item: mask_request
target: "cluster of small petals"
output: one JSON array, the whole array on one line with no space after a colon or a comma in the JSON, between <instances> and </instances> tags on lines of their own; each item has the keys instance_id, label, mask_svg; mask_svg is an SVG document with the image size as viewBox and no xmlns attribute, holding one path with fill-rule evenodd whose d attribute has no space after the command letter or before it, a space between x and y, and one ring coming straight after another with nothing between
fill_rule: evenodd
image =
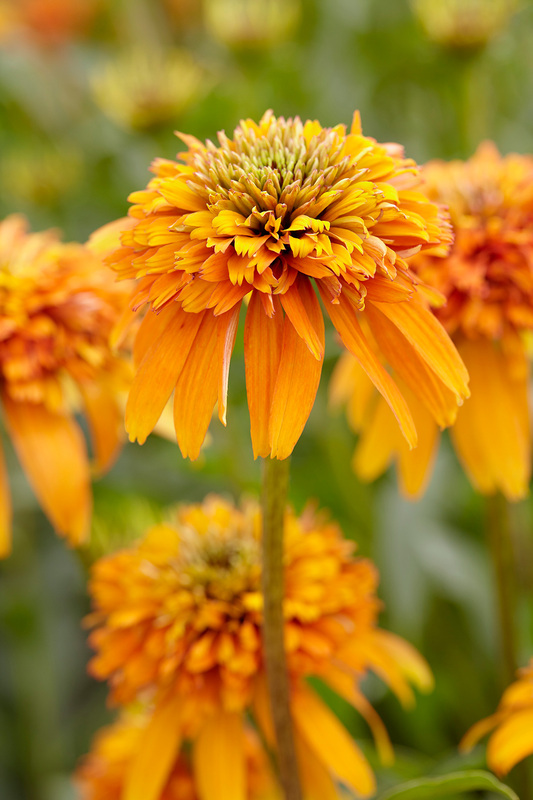
<instances>
[{"instance_id":1,"label":"cluster of small petals","mask_svg":"<svg viewBox=\"0 0 533 800\"><path fill-rule=\"evenodd\" d=\"M527 667L518 670L516 681L505 690L495 713L475 724L464 737L461 744L462 750L470 750L478 740L491 731L494 731L489 740L487 750L487 761L490 768L498 775L503 775L509 772L517 763L533 753L533 658Z\"/></svg>"},{"instance_id":2,"label":"cluster of small petals","mask_svg":"<svg viewBox=\"0 0 533 800\"><path fill-rule=\"evenodd\" d=\"M146 440L173 390L176 435L183 455L197 456L217 400L220 420L225 424L228 373L240 308L246 300L244 343L247 388L254 455L284 458L290 454L303 429L315 400L324 354L324 322L319 297L348 350L352 351L389 403L411 445L417 441L407 407L395 384L371 351L357 319L373 308L374 325L392 329L397 350L421 359L452 392L452 406L466 394L466 371L448 339L432 318L416 278L410 273L406 259L426 248L444 252L452 237L444 212L420 191L420 177L414 161L405 158L399 145L384 145L362 135L357 115L349 133L343 125L324 129L315 121L275 118L269 111L260 122L242 121L231 138L220 132L218 145L182 135L188 151L178 154L181 161L155 160L149 187L130 196L132 225L121 234L122 245L108 260L120 277L138 281L131 305L135 311L149 305L137 337L137 370L126 412L126 426L131 439Z\"/></svg>"},{"instance_id":3,"label":"cluster of small petals","mask_svg":"<svg viewBox=\"0 0 533 800\"><path fill-rule=\"evenodd\" d=\"M157 525L139 545L101 560L94 565L90 587L95 610L90 620L96 627L89 640L97 652L89 667L94 676L110 680L115 703L129 703L148 690L156 693L173 686L190 696L197 694L200 705L241 709L250 703L254 680L262 666L261 626L262 618L259 547L260 513L255 503L238 509L213 496L200 505L179 509L175 525ZM343 540L336 524L318 520L308 511L301 519L288 512L285 552L285 613L289 669L294 678L317 673L351 636L363 637L375 627L379 606L375 593L378 576L369 561L351 558L352 544Z\"/></svg>"},{"instance_id":4,"label":"cluster of small petals","mask_svg":"<svg viewBox=\"0 0 533 800\"><path fill-rule=\"evenodd\" d=\"M75 544L86 535L90 516L90 475L88 458L82 434L72 414L82 408L89 422L97 471L108 468L116 454L121 438L121 413L117 393L127 389L130 377L128 363L110 349L109 336L125 306L125 292L114 285L98 254L87 246L61 243L55 231L29 234L23 217L13 215L0 223L0 394L6 425L25 471L44 509L58 531ZM5 554L9 548L10 519L7 480L0 455L0 549Z\"/></svg>"},{"instance_id":5,"label":"cluster of small petals","mask_svg":"<svg viewBox=\"0 0 533 800\"><path fill-rule=\"evenodd\" d=\"M501 340L533 328L533 157L514 154L502 157L492 143L486 142L480 146L475 155L466 162L431 162L423 169L428 196L449 206L455 237L454 247L446 260L421 254L411 262L415 271L444 294L448 302L435 312L451 334L474 338L483 337L493 340Z\"/></svg>"},{"instance_id":6,"label":"cluster of small petals","mask_svg":"<svg viewBox=\"0 0 533 800\"><path fill-rule=\"evenodd\" d=\"M97 561L93 568L90 586L94 610L88 621L94 628L89 641L97 652L89 667L94 676L109 681L114 703L149 702L154 709L125 779L127 800L156 800L183 741L189 741L203 800L247 798L243 717L250 712L267 742L273 744L262 648L262 605L259 544L261 519L258 505L251 501L239 508L213 495L200 504L181 508L172 524L156 525L138 545ZM285 596L284 601L285 636L298 759L304 785L313 793L317 779L325 796L334 796L336 778L364 797L376 791L371 767L340 722L307 685L306 678L317 675L367 719L383 759L389 760L393 753L384 725L361 691L358 684L369 669L377 673L406 705L413 700L411 681L423 689L431 688L432 680L428 665L406 641L378 628L377 573L369 560L353 557L353 547L328 518L309 509L299 518L288 509L285 520L284 561ZM218 754L217 767L212 761L215 750Z\"/></svg>"}]
</instances>

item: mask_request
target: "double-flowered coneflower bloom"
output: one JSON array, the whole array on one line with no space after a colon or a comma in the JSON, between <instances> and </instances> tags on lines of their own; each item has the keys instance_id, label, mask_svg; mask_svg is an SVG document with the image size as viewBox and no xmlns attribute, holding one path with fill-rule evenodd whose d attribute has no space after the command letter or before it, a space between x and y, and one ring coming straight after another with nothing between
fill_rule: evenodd
<instances>
[{"instance_id":1,"label":"double-flowered coneflower bloom","mask_svg":"<svg viewBox=\"0 0 533 800\"><path fill-rule=\"evenodd\" d=\"M502 158L492 144L485 142L468 162L432 162L423 169L429 198L448 205L456 242L446 258L428 254L417 254L409 264L419 277L440 291L448 301L434 312L451 336L469 372L471 397L460 409L451 434L458 455L473 484L483 493L500 491L513 500L524 496L528 490L531 457L528 401L531 337L533 329L533 158L513 154ZM365 479L373 479L397 456L402 485L408 494L416 494L424 487L439 440L437 425L441 423L421 392L416 400L418 407L411 406L419 435L419 447L410 454L398 437L387 409L373 395L372 388L353 360L346 355L334 381L334 396L350 401L352 424L363 433L355 457L355 470Z\"/></svg>"},{"instance_id":2,"label":"double-flowered coneflower bloom","mask_svg":"<svg viewBox=\"0 0 533 800\"><path fill-rule=\"evenodd\" d=\"M95 471L100 472L108 468L116 455L121 437L121 411L116 399L118 390L126 391L129 375L127 363L111 352L107 339L124 308L124 293L117 287L96 253L82 245L61 243L55 232L28 234L23 217L12 216L0 223L0 402L6 427L23 468L45 512L56 529L73 544L79 544L88 533L91 508L90 465L83 434L73 414L80 409L87 417L93 444ZM9 487L3 457L0 452L0 554L9 552L11 520Z\"/></svg>"},{"instance_id":3,"label":"double-flowered coneflower bloom","mask_svg":"<svg viewBox=\"0 0 533 800\"><path fill-rule=\"evenodd\" d=\"M201 800L243 800L248 797L244 729L245 714L251 713L266 742L273 743L262 648L262 596L260 588L260 508L253 501L239 509L213 495L202 504L180 508L174 524L155 526L137 546L102 559L94 564L90 586L94 609L89 621L95 628L89 640L97 653L89 665L92 675L110 682L112 703L126 706L138 700L152 704L153 711L125 779L124 800L158 800L181 748L191 749L193 769ZM306 677L317 676L353 705L367 719L384 758L390 758L391 746L382 722L360 690L360 681L369 669L378 674L407 705L413 698L409 680L424 689L431 688L431 675L422 657L404 640L377 627L380 604L376 596L377 573L370 561L352 556L353 544L343 539L338 526L308 509L300 518L287 510L284 549L285 598L284 603L285 637L297 750L305 795L308 800L336 798L336 780L364 796L374 793L374 776L364 756L339 721L306 682Z\"/></svg>"},{"instance_id":4,"label":"double-flowered coneflower bloom","mask_svg":"<svg viewBox=\"0 0 533 800\"><path fill-rule=\"evenodd\" d=\"M520 761L533 753L533 658L527 667L518 670L518 679L505 690L495 713L473 725L461 742L461 749L469 750L486 734L494 730L489 740L487 750L487 764L498 775L505 775Z\"/></svg>"},{"instance_id":5,"label":"double-flowered coneflower bloom","mask_svg":"<svg viewBox=\"0 0 533 800\"><path fill-rule=\"evenodd\" d=\"M152 166L155 176L145 190L131 194L133 225L122 234L122 246L108 260L120 277L138 280L131 307L134 311L149 306L137 334L134 351L137 368L126 410L126 427L131 440L144 442L173 391L176 436L183 455L197 458L217 399L219 417L225 424L229 367L241 308L245 311L244 346L247 391L254 456L285 458L291 454L313 406L324 358L324 322L321 302L344 343L389 404L410 446L416 444L416 431L404 397L370 344L359 318L367 319L388 362L401 362L415 377L416 390L431 395L452 417L457 404L467 393L467 373L446 333L430 311L417 280L408 269L406 258L419 250L450 242L449 226L437 206L419 191L420 180L415 162L404 158L399 145L384 145L362 135L357 115L349 133L343 125L323 129L318 122L278 118L268 112L259 123L243 120L231 138L220 132L218 145L181 135L189 150L179 154L180 161L157 159Z\"/></svg>"},{"instance_id":6,"label":"double-flowered coneflower bloom","mask_svg":"<svg viewBox=\"0 0 533 800\"><path fill-rule=\"evenodd\" d=\"M121 715L117 722L99 731L94 739L90 753L82 760L75 773L74 780L82 800L122 800L126 777L130 766L138 753L142 742L143 731L150 717L145 709L136 710ZM246 800L281 800L266 754L253 730L248 726L245 731L244 753L247 784ZM157 796L157 800L202 800L200 787L195 778L189 752L182 751L177 754L161 792ZM214 751L211 755L212 761L217 757Z\"/></svg>"}]
</instances>

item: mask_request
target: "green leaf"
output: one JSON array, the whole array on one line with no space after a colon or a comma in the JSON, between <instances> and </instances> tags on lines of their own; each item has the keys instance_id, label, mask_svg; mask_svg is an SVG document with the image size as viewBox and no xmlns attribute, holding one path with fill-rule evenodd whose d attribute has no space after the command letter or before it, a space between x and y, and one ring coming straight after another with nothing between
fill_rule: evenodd
<instances>
[{"instance_id":1,"label":"green leaf","mask_svg":"<svg viewBox=\"0 0 533 800\"><path fill-rule=\"evenodd\" d=\"M495 778L491 773L479 770L468 770L435 777L429 777L413 780L389 790L380 796L379 800L430 800L452 794L475 790L485 790L497 793L511 800L519 800L515 792Z\"/></svg>"}]
</instances>

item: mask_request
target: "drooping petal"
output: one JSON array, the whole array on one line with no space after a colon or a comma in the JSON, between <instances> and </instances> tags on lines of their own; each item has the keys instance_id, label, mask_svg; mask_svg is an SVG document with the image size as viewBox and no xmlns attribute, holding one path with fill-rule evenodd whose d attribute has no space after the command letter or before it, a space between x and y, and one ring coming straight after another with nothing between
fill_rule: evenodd
<instances>
[{"instance_id":1,"label":"drooping petal","mask_svg":"<svg viewBox=\"0 0 533 800\"><path fill-rule=\"evenodd\" d=\"M204 724L194 744L193 757L193 764L195 779L200 800L246 800L247 795L245 767L245 759L243 719L240 713L220 710L209 717Z\"/></svg>"},{"instance_id":2,"label":"drooping petal","mask_svg":"<svg viewBox=\"0 0 533 800\"><path fill-rule=\"evenodd\" d=\"M331 303L326 293L321 289L322 298L327 311L344 344L357 360L363 369L390 406L406 439L413 448L417 442L416 429L406 402L394 381L384 368L368 343L362 331L356 316L357 310L353 305L342 293L337 304Z\"/></svg>"},{"instance_id":3,"label":"drooping petal","mask_svg":"<svg viewBox=\"0 0 533 800\"><path fill-rule=\"evenodd\" d=\"M193 460L197 458L204 440L212 415L217 396L219 381L219 362L217 348L217 319L210 311L204 315L195 337L194 347L190 351L175 388L174 399L174 422L178 444L184 458L188 456Z\"/></svg>"},{"instance_id":4,"label":"drooping petal","mask_svg":"<svg viewBox=\"0 0 533 800\"><path fill-rule=\"evenodd\" d=\"M282 351L271 405L269 432L271 456L282 460L290 455L304 428L314 403L322 369L323 357L317 360L310 351L306 343L298 334L288 316L284 320ZM318 333L323 351L324 343L324 322L318 302L313 292L314 302L309 303L305 300L308 315L312 325Z\"/></svg>"},{"instance_id":5,"label":"drooping petal","mask_svg":"<svg viewBox=\"0 0 533 800\"><path fill-rule=\"evenodd\" d=\"M497 712L488 717L478 721L468 730L461 740L459 746L459 750L462 752L470 752L480 739L495 728L498 723L505 717L501 712Z\"/></svg>"},{"instance_id":6,"label":"drooping petal","mask_svg":"<svg viewBox=\"0 0 533 800\"><path fill-rule=\"evenodd\" d=\"M231 310L217 317L217 345L219 364L218 409L219 420L226 426L227 399L229 372L230 363L237 332L240 308L240 302Z\"/></svg>"},{"instance_id":7,"label":"drooping petal","mask_svg":"<svg viewBox=\"0 0 533 800\"><path fill-rule=\"evenodd\" d=\"M407 641L401 637L389 631L380 629L376 629L374 633L374 639L379 642L380 647L393 658L409 681L417 687L420 691L427 692L431 691L434 687L434 679L430 668L424 657Z\"/></svg>"},{"instance_id":8,"label":"drooping petal","mask_svg":"<svg viewBox=\"0 0 533 800\"><path fill-rule=\"evenodd\" d=\"M72 545L79 545L88 536L92 502L89 465L84 439L78 424L69 415L49 411L41 404L15 402L4 393L3 399L7 426L16 451L29 481L45 512L58 532L66 537Z\"/></svg>"},{"instance_id":9,"label":"drooping petal","mask_svg":"<svg viewBox=\"0 0 533 800\"><path fill-rule=\"evenodd\" d=\"M312 308L311 317L315 320L322 316L316 296L310 285L308 278L299 277L285 293L280 296L282 305L294 328L306 343L310 351L317 360L322 360L324 353L324 339L320 332L320 328L316 329L311 320L308 308Z\"/></svg>"},{"instance_id":10,"label":"drooping petal","mask_svg":"<svg viewBox=\"0 0 533 800\"><path fill-rule=\"evenodd\" d=\"M397 374L407 385L415 396L419 397L431 413L439 426L443 428L452 424L456 418L458 409L456 397L442 382L393 323L372 303L367 303L365 315L369 322L373 334L381 351L390 365Z\"/></svg>"},{"instance_id":11,"label":"drooping petal","mask_svg":"<svg viewBox=\"0 0 533 800\"><path fill-rule=\"evenodd\" d=\"M116 390L105 378L99 381L89 381L79 384L89 424L94 451L94 468L97 474L104 472L109 469L117 456L124 436L123 413L118 403Z\"/></svg>"},{"instance_id":12,"label":"drooping petal","mask_svg":"<svg viewBox=\"0 0 533 800\"><path fill-rule=\"evenodd\" d=\"M378 397L373 413L368 419L362 430L352 461L352 466L356 475L364 482L372 482L388 468L395 454L399 448L402 437L395 419L389 407L383 398Z\"/></svg>"},{"instance_id":13,"label":"drooping petal","mask_svg":"<svg viewBox=\"0 0 533 800\"><path fill-rule=\"evenodd\" d=\"M244 331L244 347L246 383L254 458L266 457L270 454L269 433L269 418L281 353L283 332L283 314L278 297L273 297L274 315L269 318L265 312L258 293L253 293L247 310Z\"/></svg>"},{"instance_id":14,"label":"drooping petal","mask_svg":"<svg viewBox=\"0 0 533 800\"><path fill-rule=\"evenodd\" d=\"M148 435L153 429L178 380L205 313L193 314L177 308L160 335L147 350L133 381L126 408L125 426L131 441L138 440L140 444L144 443Z\"/></svg>"},{"instance_id":15,"label":"drooping petal","mask_svg":"<svg viewBox=\"0 0 533 800\"><path fill-rule=\"evenodd\" d=\"M123 794L123 800L159 800L169 775L179 751L182 736L181 723L181 710L184 698L174 695L159 703L154 712L149 724L143 732L136 755L129 769L126 779Z\"/></svg>"},{"instance_id":16,"label":"drooping petal","mask_svg":"<svg viewBox=\"0 0 533 800\"><path fill-rule=\"evenodd\" d=\"M397 464L399 482L402 493L408 498L415 499L423 493L431 477L438 450L440 435L436 422L425 406L424 407L414 392L405 387L404 392L415 421L418 437L418 446L410 451L403 440L399 443Z\"/></svg>"},{"instance_id":17,"label":"drooping petal","mask_svg":"<svg viewBox=\"0 0 533 800\"><path fill-rule=\"evenodd\" d=\"M335 407L346 402L348 421L353 430L359 432L366 423L375 389L374 385L351 353L345 352L338 360L331 377L329 389L331 406Z\"/></svg>"},{"instance_id":18,"label":"drooping petal","mask_svg":"<svg viewBox=\"0 0 533 800\"><path fill-rule=\"evenodd\" d=\"M471 374L472 396L461 409L451 433L459 458L472 481L481 492L490 493L500 489L511 501L526 496L528 490L531 458L529 424L523 409L528 393L528 382L527 373L522 376L513 375L503 353L491 342L480 339L475 341L465 341L460 346L460 351Z\"/></svg>"},{"instance_id":19,"label":"drooping petal","mask_svg":"<svg viewBox=\"0 0 533 800\"><path fill-rule=\"evenodd\" d=\"M468 373L454 345L442 326L430 310L414 297L409 302L397 303L373 303L402 333L421 357L447 387L460 399L469 396L468 385Z\"/></svg>"},{"instance_id":20,"label":"drooping petal","mask_svg":"<svg viewBox=\"0 0 533 800\"><path fill-rule=\"evenodd\" d=\"M300 736L310 748L317 759L321 760L341 781L345 783L355 792L364 797L371 796L375 791L375 778L366 759L346 730L336 717L313 692L307 689L303 689L294 695L292 705L294 723Z\"/></svg>"},{"instance_id":21,"label":"drooping petal","mask_svg":"<svg viewBox=\"0 0 533 800\"><path fill-rule=\"evenodd\" d=\"M159 338L175 315L177 308L174 303L156 312L149 307L142 320L136 333L132 349L133 353L133 360L135 367L139 366L149 349Z\"/></svg>"},{"instance_id":22,"label":"drooping petal","mask_svg":"<svg viewBox=\"0 0 533 800\"><path fill-rule=\"evenodd\" d=\"M487 749L487 761L491 769L500 776L506 774L520 761L533 753L533 709L529 709L515 713L501 724L490 738Z\"/></svg>"},{"instance_id":23,"label":"drooping petal","mask_svg":"<svg viewBox=\"0 0 533 800\"><path fill-rule=\"evenodd\" d=\"M296 735L295 740L296 750L301 782L305 800L339 800L339 795L335 783L331 777L325 765L307 744L301 735Z\"/></svg>"},{"instance_id":24,"label":"drooping petal","mask_svg":"<svg viewBox=\"0 0 533 800\"><path fill-rule=\"evenodd\" d=\"M0 559L9 555L11 551L11 541L12 511L11 498L7 471L0 439Z\"/></svg>"}]
</instances>

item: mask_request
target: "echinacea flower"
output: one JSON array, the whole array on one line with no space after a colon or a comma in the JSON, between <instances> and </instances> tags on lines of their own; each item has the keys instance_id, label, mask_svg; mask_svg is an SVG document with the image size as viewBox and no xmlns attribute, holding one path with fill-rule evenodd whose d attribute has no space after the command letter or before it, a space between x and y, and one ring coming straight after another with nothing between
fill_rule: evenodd
<instances>
[{"instance_id":1,"label":"echinacea flower","mask_svg":"<svg viewBox=\"0 0 533 800\"><path fill-rule=\"evenodd\" d=\"M214 38L232 47L256 49L272 47L289 38L296 30L301 17L301 0L269 0L265 4L264 0L205 0L204 5L205 24L208 31Z\"/></svg>"},{"instance_id":2,"label":"echinacea flower","mask_svg":"<svg viewBox=\"0 0 533 800\"><path fill-rule=\"evenodd\" d=\"M533 658L527 667L518 670L517 679L505 690L495 713L472 726L461 742L461 750L468 751L484 736L494 729L487 746L487 762L491 770L500 776L507 774L517 763L533 753Z\"/></svg>"},{"instance_id":3,"label":"echinacea flower","mask_svg":"<svg viewBox=\"0 0 533 800\"><path fill-rule=\"evenodd\" d=\"M126 705L142 698L153 705L153 715L144 732L142 746L126 777L124 800L157 800L177 752L185 740L192 745L195 776L203 782L202 800L242 800L246 795L243 725L244 713L251 710L266 740L272 744L272 725L268 708L262 644L262 596L260 586L260 508L254 501L239 509L213 495L200 504L180 508L174 524L158 525L136 546L102 559L94 564L90 584L94 610L88 621L95 626L89 641L97 653L90 663L90 674L110 682L112 703ZM423 689L431 688L431 675L425 661L406 641L377 627L380 604L376 596L377 573L370 561L352 556L353 544L343 539L338 526L308 509L299 519L289 509L285 519L284 598L285 636L297 748L305 796L335 797L335 778L365 797L374 791L374 777L366 760L339 721L306 683L307 676L319 677L355 707L368 721L384 758L391 758L391 746L382 722L359 688L360 679L371 669L380 676L406 705L414 699L409 680ZM214 752L225 766L221 772L212 762Z\"/></svg>"},{"instance_id":4,"label":"echinacea flower","mask_svg":"<svg viewBox=\"0 0 533 800\"><path fill-rule=\"evenodd\" d=\"M454 48L474 48L484 46L505 29L518 6L517 0L411 0L411 5L430 39L442 45Z\"/></svg>"},{"instance_id":5,"label":"echinacea flower","mask_svg":"<svg viewBox=\"0 0 533 800\"><path fill-rule=\"evenodd\" d=\"M142 745L142 734L150 716L146 709L140 708L123 713L116 722L99 731L94 738L90 753L80 762L73 778L82 800L122 800L125 781L129 767ZM244 750L248 792L246 800L282 800L276 787L266 755L252 729L247 725L245 732ZM190 757L182 750L176 755L165 784L156 800L201 800L198 783L195 779Z\"/></svg>"},{"instance_id":6,"label":"echinacea flower","mask_svg":"<svg viewBox=\"0 0 533 800\"><path fill-rule=\"evenodd\" d=\"M530 339L533 328L533 157L512 154L502 158L492 143L483 143L470 161L430 162L423 170L428 197L449 206L456 242L447 258L429 254L415 255L409 266L421 279L439 290L448 302L433 311L452 338L470 374L471 397L461 408L450 432L457 454L472 483L481 493L503 492L509 500L519 499L528 492L531 457L529 410ZM346 356L335 381L334 394L352 403L352 425L363 433L355 456L355 469L364 479L373 479L397 457L401 483L407 494L416 495L425 487L440 438L431 405L420 395L416 408L410 404L419 434L419 447L410 454L396 434L394 422L353 360Z\"/></svg>"},{"instance_id":7,"label":"echinacea flower","mask_svg":"<svg viewBox=\"0 0 533 800\"><path fill-rule=\"evenodd\" d=\"M58 532L74 545L82 542L88 533L91 509L90 464L82 431L74 417L74 412L83 408L91 432L96 472L105 471L114 460L121 440L121 412L116 395L127 388L129 365L111 352L108 339L124 305L124 294L114 283L99 257L87 246L61 243L55 231L29 234L23 217L12 215L0 223L0 401L6 427L25 473L43 509ZM0 554L6 555L10 547L11 516L8 483L3 457L0 452Z\"/></svg>"},{"instance_id":8,"label":"echinacea flower","mask_svg":"<svg viewBox=\"0 0 533 800\"><path fill-rule=\"evenodd\" d=\"M323 129L318 122L276 118L269 111L258 124L249 119L240 123L231 139L221 132L218 145L181 135L188 148L179 162L157 159L152 166L156 176L145 190L131 194L133 224L122 236L122 247L108 260L120 277L138 279L131 309L148 308L137 334L134 352L137 368L126 410L126 428L131 439L142 443L153 428L173 390L176 436L183 455L197 458L217 399L219 418L225 423L229 366L241 307L245 309L244 344L247 391L254 456L288 457L299 438L314 403L324 357L324 319L317 292L340 337L387 400L410 446L416 444L416 432L406 402L366 338L358 318L368 318L388 360L405 362L420 388L451 414L467 392L467 372L443 329L431 313L405 260L409 254L449 242L448 225L437 206L419 191L420 178L414 161L404 158L399 145L382 145L362 135L357 114L348 134L344 125Z\"/></svg>"}]
</instances>

